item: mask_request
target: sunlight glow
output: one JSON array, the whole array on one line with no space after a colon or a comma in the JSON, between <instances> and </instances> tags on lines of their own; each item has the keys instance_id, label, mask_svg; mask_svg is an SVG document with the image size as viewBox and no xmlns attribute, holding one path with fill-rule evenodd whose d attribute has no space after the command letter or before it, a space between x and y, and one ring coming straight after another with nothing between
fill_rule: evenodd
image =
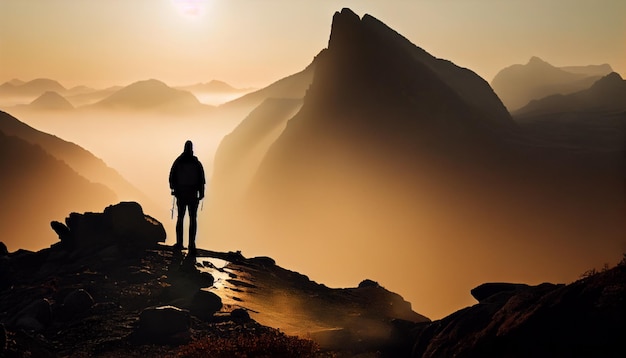
<instances>
[{"instance_id":1,"label":"sunlight glow","mask_svg":"<svg viewBox=\"0 0 626 358\"><path fill-rule=\"evenodd\" d=\"M172 4L176 9L180 16L189 19L199 19L205 16L208 10L209 0L172 0Z\"/></svg>"}]
</instances>

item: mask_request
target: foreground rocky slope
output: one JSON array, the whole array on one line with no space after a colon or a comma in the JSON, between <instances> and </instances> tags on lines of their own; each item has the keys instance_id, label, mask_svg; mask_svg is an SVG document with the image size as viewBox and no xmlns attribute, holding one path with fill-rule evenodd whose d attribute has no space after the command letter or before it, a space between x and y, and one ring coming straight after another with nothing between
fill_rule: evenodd
<instances>
[{"instance_id":1,"label":"foreground rocky slope","mask_svg":"<svg viewBox=\"0 0 626 358\"><path fill-rule=\"evenodd\" d=\"M127 202L107 207L103 213L70 214L65 223L53 222L52 226L62 241L37 253L21 250L11 253L0 246L0 356L13 357L99 356L106 357L173 356L182 357L343 357L359 355L370 357L569 357L623 357L626 353L626 304L626 258L614 268L587 272L583 278L569 285L545 283L537 286L505 283L489 283L478 286L471 293L479 303L433 322L413 311L409 303L370 280L364 280L357 288L333 289L311 281L304 275L281 268L269 257L246 258L238 252L226 253L198 250L198 257L187 256L159 243L165 241L165 231L160 223L144 213L138 203Z\"/></svg>"},{"instance_id":2,"label":"foreground rocky slope","mask_svg":"<svg viewBox=\"0 0 626 358\"><path fill-rule=\"evenodd\" d=\"M52 227L60 237L60 242L47 249L36 252L20 250L9 254L5 246L0 255L0 321L3 325L2 354L11 357L36 356L221 356L303 356L383 351L393 356L407 347L397 345L401 323L429 322L426 318L412 311L409 303L369 279L354 289L332 289L309 280L306 276L280 268L269 258L245 258L239 253L220 253L198 249L198 257L187 256L159 243L165 241L165 231L160 223L144 213L138 203L126 202L107 207L103 213L73 213L62 223L52 221ZM277 327L287 326L289 332L309 332L319 343L287 335L256 321L273 323ZM304 304L298 310L293 305L297 301Z\"/></svg>"},{"instance_id":3,"label":"foreground rocky slope","mask_svg":"<svg viewBox=\"0 0 626 358\"><path fill-rule=\"evenodd\" d=\"M623 357L626 353L626 344L623 339L626 335L626 257L617 267L600 272L590 271L580 280L568 285L557 285L545 283L537 286L499 283L484 284L472 290L473 296L480 302L476 305L460 310L445 318L428 325L419 332L413 352L414 357Z\"/></svg>"}]
</instances>

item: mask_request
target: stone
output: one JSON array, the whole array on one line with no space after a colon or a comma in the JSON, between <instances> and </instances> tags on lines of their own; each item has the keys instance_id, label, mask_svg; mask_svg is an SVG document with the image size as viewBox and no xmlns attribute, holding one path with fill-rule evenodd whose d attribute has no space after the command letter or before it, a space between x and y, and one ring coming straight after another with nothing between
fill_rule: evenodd
<instances>
[{"instance_id":1,"label":"stone","mask_svg":"<svg viewBox=\"0 0 626 358\"><path fill-rule=\"evenodd\" d=\"M236 323L242 324L251 321L251 318L247 310L241 308L237 308L230 313L231 320Z\"/></svg>"},{"instance_id":2,"label":"stone","mask_svg":"<svg viewBox=\"0 0 626 358\"><path fill-rule=\"evenodd\" d=\"M202 290L198 290L195 294L192 299L190 308L191 314L199 318L207 321L213 318L214 314L219 311L222 307L222 302L220 297L213 292Z\"/></svg>"},{"instance_id":3,"label":"stone","mask_svg":"<svg viewBox=\"0 0 626 358\"><path fill-rule=\"evenodd\" d=\"M471 294L478 302L482 302L487 299L497 294L506 292L511 294L520 289L528 288L529 286L525 284L506 283L498 282L494 282L492 283L485 283L478 286L471 290Z\"/></svg>"},{"instance_id":4,"label":"stone","mask_svg":"<svg viewBox=\"0 0 626 358\"><path fill-rule=\"evenodd\" d=\"M182 337L188 336L191 325L191 319L188 311L172 306L149 307L142 311L139 318L139 324L136 333L140 340L156 343L166 343L178 340Z\"/></svg>"},{"instance_id":5,"label":"stone","mask_svg":"<svg viewBox=\"0 0 626 358\"><path fill-rule=\"evenodd\" d=\"M95 302L92 296L88 292L83 289L78 289L68 294L63 301L63 306L69 313L74 314L79 314L83 313L87 311L93 306Z\"/></svg>"},{"instance_id":6,"label":"stone","mask_svg":"<svg viewBox=\"0 0 626 358\"><path fill-rule=\"evenodd\" d=\"M15 326L27 330L38 331L42 330L50 324L52 315L50 302L46 299L38 299L28 305L17 313L13 321Z\"/></svg>"},{"instance_id":7,"label":"stone","mask_svg":"<svg viewBox=\"0 0 626 358\"><path fill-rule=\"evenodd\" d=\"M358 288L374 287L375 288L381 287L378 282L369 279L365 279L359 283Z\"/></svg>"},{"instance_id":8,"label":"stone","mask_svg":"<svg viewBox=\"0 0 626 358\"><path fill-rule=\"evenodd\" d=\"M259 257L255 257L248 260L252 263L259 265L263 267L271 267L276 265L275 260L269 257L263 256Z\"/></svg>"},{"instance_id":9,"label":"stone","mask_svg":"<svg viewBox=\"0 0 626 358\"><path fill-rule=\"evenodd\" d=\"M78 251L78 255L91 254L104 248L121 244L127 247L153 247L159 242L164 242L166 238L166 233L162 224L151 216L145 215L140 205L135 202L120 202L120 203L106 207L102 213L94 213L90 212L82 214L72 213L67 217L64 224L57 221L51 222L51 227L58 235L64 247Z\"/></svg>"},{"instance_id":10,"label":"stone","mask_svg":"<svg viewBox=\"0 0 626 358\"><path fill-rule=\"evenodd\" d=\"M144 214L140 205L135 202L121 202L118 204L107 207L104 211L104 215L111 224L112 230L116 237L125 238L129 238L133 242L143 244L154 244L165 241L166 234L162 224L155 219Z\"/></svg>"},{"instance_id":11,"label":"stone","mask_svg":"<svg viewBox=\"0 0 626 358\"><path fill-rule=\"evenodd\" d=\"M9 253L6 245L2 242L0 242L0 257L8 256Z\"/></svg>"},{"instance_id":12,"label":"stone","mask_svg":"<svg viewBox=\"0 0 626 358\"><path fill-rule=\"evenodd\" d=\"M58 221L52 221L50 224L53 230L58 236L62 244L69 248L73 248L74 244L73 236L68 227L64 224Z\"/></svg>"}]
</instances>

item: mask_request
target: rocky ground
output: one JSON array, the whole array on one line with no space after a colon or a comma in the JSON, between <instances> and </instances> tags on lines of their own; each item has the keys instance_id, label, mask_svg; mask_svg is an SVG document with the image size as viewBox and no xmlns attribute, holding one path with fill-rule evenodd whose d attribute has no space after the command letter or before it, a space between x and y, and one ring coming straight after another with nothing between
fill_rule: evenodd
<instances>
[{"instance_id":1,"label":"rocky ground","mask_svg":"<svg viewBox=\"0 0 626 358\"><path fill-rule=\"evenodd\" d=\"M332 289L309 280L306 276L281 268L270 258L245 258L239 253L222 253L199 249L196 258L159 243L164 237L160 224L148 216L135 203L123 203L106 208L104 213L71 214L65 223L51 223L62 241L37 253L20 250L11 254L3 250L0 271L0 320L3 324L2 355L10 357L43 356L221 356L225 357L242 356L351 356L355 354L378 356L408 354L408 348L399 330L414 322L429 322L426 318L412 311L409 303L370 280L353 289Z\"/></svg>"},{"instance_id":2,"label":"rocky ground","mask_svg":"<svg viewBox=\"0 0 626 358\"><path fill-rule=\"evenodd\" d=\"M370 280L365 280L356 288L334 289L311 281L304 275L281 268L269 257L246 258L237 252L216 252L199 249L196 258L161 244L166 235L158 222L143 213L136 203L122 203L108 208L102 213L71 214L65 223L51 223L60 238L59 243L38 252L19 251L10 253L0 244L0 357L311 357L572 357L626 357L626 258L615 267L586 273L579 281L566 285L546 284L530 286L524 284L488 283L471 290L478 303L433 322L413 311L409 303Z\"/></svg>"}]
</instances>

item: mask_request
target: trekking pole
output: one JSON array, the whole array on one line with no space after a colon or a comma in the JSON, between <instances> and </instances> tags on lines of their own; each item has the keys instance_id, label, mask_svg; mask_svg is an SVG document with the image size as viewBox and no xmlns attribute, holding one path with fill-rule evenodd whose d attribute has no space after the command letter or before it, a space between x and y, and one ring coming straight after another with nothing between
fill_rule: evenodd
<instances>
[{"instance_id":1,"label":"trekking pole","mask_svg":"<svg viewBox=\"0 0 626 358\"><path fill-rule=\"evenodd\" d=\"M203 209L204 201L202 198L201 202L201 206L200 210L202 211Z\"/></svg>"},{"instance_id":2,"label":"trekking pole","mask_svg":"<svg viewBox=\"0 0 626 358\"><path fill-rule=\"evenodd\" d=\"M173 221L173 216L175 204L176 198L174 195L173 198L171 212L171 218Z\"/></svg>"}]
</instances>

